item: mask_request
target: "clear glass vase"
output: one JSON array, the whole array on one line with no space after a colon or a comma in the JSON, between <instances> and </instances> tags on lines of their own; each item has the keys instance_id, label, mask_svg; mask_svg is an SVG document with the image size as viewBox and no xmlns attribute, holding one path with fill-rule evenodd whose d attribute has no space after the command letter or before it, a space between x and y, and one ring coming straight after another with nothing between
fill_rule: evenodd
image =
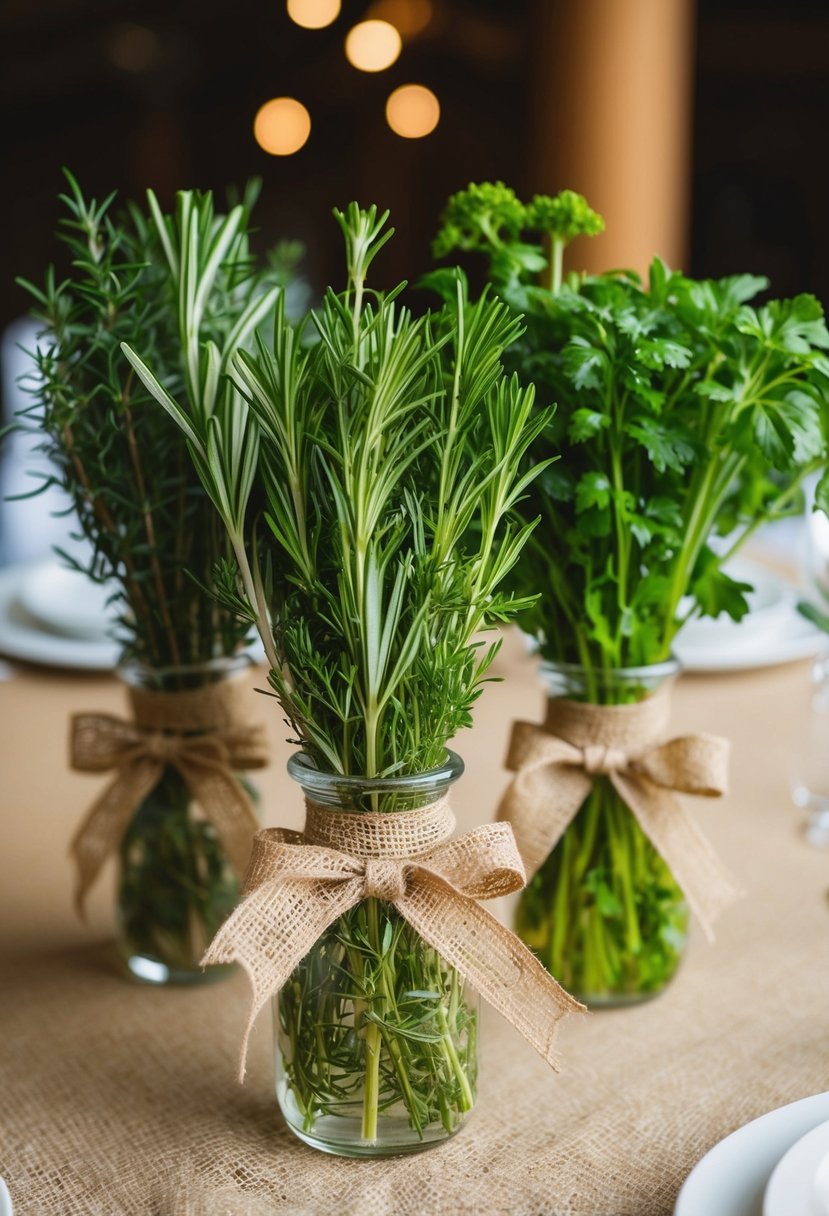
<instances>
[{"instance_id":1,"label":"clear glass vase","mask_svg":"<svg viewBox=\"0 0 829 1216\"><path fill-rule=\"evenodd\" d=\"M120 843L117 894L117 948L131 977L148 984L196 984L216 981L232 972L232 967L201 968L200 960L216 931L237 904L240 892L240 877L230 863L212 824L203 817L178 769L167 764L158 783L139 805ZM242 678L251 665L245 656L216 660L197 666L157 669L136 664L120 666L116 674L129 688L176 694ZM239 776L248 795L255 796L250 782Z\"/></svg>"},{"instance_id":2,"label":"clear glass vase","mask_svg":"<svg viewBox=\"0 0 829 1216\"><path fill-rule=\"evenodd\" d=\"M808 684L805 688L799 712L795 714L796 734L792 744L793 767L791 783L792 798L796 806L808 812L803 832L810 843L821 848L829 848L829 655L823 654L812 662Z\"/></svg>"},{"instance_id":3,"label":"clear glass vase","mask_svg":"<svg viewBox=\"0 0 829 1216\"><path fill-rule=\"evenodd\" d=\"M606 776L600 776L559 842L520 895L516 914L515 931L563 986L590 1007L611 1007L636 1003L660 993L672 979L684 954L689 910L672 873ZM542 674L549 696L596 704L617 705L641 702L676 677L678 666L674 661L648 667L602 671L571 665L542 664Z\"/></svg>"},{"instance_id":4,"label":"clear glass vase","mask_svg":"<svg viewBox=\"0 0 829 1216\"><path fill-rule=\"evenodd\" d=\"M340 917L318 941L273 1000L276 1091L280 1108L292 1132L306 1143L322 1151L351 1157L372 1157L415 1152L444 1141L460 1129L475 1104L477 1073L478 996L467 990L462 979L387 902L370 897ZM320 773L302 753L291 758L288 772L317 805L354 813L410 810L439 800L464 770L460 758L449 752L443 767L417 776L371 780Z\"/></svg>"}]
</instances>

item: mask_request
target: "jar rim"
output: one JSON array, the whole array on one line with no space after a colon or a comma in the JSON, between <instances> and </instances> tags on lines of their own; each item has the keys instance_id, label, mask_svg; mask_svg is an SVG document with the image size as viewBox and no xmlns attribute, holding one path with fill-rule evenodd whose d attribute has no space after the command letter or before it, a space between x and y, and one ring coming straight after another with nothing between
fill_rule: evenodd
<instances>
[{"instance_id":1,"label":"jar rim","mask_svg":"<svg viewBox=\"0 0 829 1216\"><path fill-rule=\"evenodd\" d=\"M115 676L128 686L147 687L148 677L153 683L162 684L169 679L182 676L205 675L231 675L247 670L254 665L254 660L246 650L233 655L220 656L200 663L158 666L137 660L127 660L118 664L115 669Z\"/></svg>"},{"instance_id":2,"label":"jar rim","mask_svg":"<svg viewBox=\"0 0 829 1216\"><path fill-rule=\"evenodd\" d=\"M368 792L389 793L413 793L432 790L436 784L451 784L461 777L465 767L463 759L452 750L446 749L446 760L439 766L421 773L400 776L372 777L342 774L320 770L307 752L299 751L290 756L287 763L288 775L304 788L314 792L328 792L335 788L342 793L364 794Z\"/></svg>"},{"instance_id":3,"label":"jar rim","mask_svg":"<svg viewBox=\"0 0 829 1216\"><path fill-rule=\"evenodd\" d=\"M540 661L541 673L560 674L576 676L588 671L599 677L619 677L627 679L668 677L680 674L683 666L677 657L672 656L658 663L627 667L604 668L574 663L556 662L544 659Z\"/></svg>"}]
</instances>

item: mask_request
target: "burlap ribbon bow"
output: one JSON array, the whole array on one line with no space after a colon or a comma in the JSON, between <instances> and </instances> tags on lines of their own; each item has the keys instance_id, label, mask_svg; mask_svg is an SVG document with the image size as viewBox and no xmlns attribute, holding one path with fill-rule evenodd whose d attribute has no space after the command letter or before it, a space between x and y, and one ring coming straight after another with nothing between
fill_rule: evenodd
<instances>
[{"instance_id":1,"label":"burlap ribbon bow","mask_svg":"<svg viewBox=\"0 0 829 1216\"><path fill-rule=\"evenodd\" d=\"M255 1019L265 1002L285 984L294 969L332 922L363 900L374 897L388 902L397 912L555 1067L553 1044L557 1023L566 1013L584 1008L553 980L528 949L477 902L516 891L524 885L524 871L509 824L490 824L450 840L455 820L445 800L417 810L384 814L331 811L308 801L304 833L278 829L261 830L257 835L245 884L246 897L215 936L202 962L208 964L238 962L248 974L252 988L252 1002L242 1046L239 1080L244 1078L248 1039Z\"/></svg>"},{"instance_id":2,"label":"burlap ribbon bow","mask_svg":"<svg viewBox=\"0 0 829 1216\"><path fill-rule=\"evenodd\" d=\"M535 873L567 829L598 777L607 777L663 859L668 864L710 941L713 937L713 921L743 893L674 793L678 792L711 797L726 793L729 741L707 734L685 736L658 743L668 722L669 696L666 688L637 704L606 706L579 703L562 698L550 699L545 725L514 722L506 766L517 773L501 801L497 819L511 822L529 877Z\"/></svg>"},{"instance_id":3,"label":"burlap ribbon bow","mask_svg":"<svg viewBox=\"0 0 829 1216\"><path fill-rule=\"evenodd\" d=\"M74 770L89 772L117 771L113 780L91 807L71 842L70 851L77 865L76 907L82 913L85 897L108 856L116 850L135 811L158 783L168 765L177 770L217 834L233 867L243 874L258 825L250 801L234 772L263 767L268 760L262 727L245 722L239 707L239 689L234 681L181 692L162 692L132 687L128 690L133 713L132 722L103 713L73 715L71 726L71 764Z\"/></svg>"}]
</instances>

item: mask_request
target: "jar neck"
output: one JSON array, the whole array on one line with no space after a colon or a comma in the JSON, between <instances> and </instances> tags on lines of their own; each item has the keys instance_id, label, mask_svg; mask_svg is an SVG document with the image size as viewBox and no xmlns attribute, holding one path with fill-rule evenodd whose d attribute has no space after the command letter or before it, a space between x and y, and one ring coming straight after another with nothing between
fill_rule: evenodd
<instances>
[{"instance_id":1,"label":"jar neck","mask_svg":"<svg viewBox=\"0 0 829 1216\"><path fill-rule=\"evenodd\" d=\"M544 661L540 667L540 677L549 698L561 698L595 704L624 704L642 701L673 682L681 670L678 661L672 659L662 663L628 668L602 669L571 664L557 664Z\"/></svg>"},{"instance_id":2,"label":"jar neck","mask_svg":"<svg viewBox=\"0 0 829 1216\"><path fill-rule=\"evenodd\" d=\"M287 767L289 776L299 784L307 800L328 809L358 812L392 812L417 809L435 802L443 797L464 772L463 760L455 753L447 749L445 762L441 766L423 773L397 777L379 777L373 778L324 772L318 769L306 753L296 753L289 759Z\"/></svg>"},{"instance_id":3,"label":"jar neck","mask_svg":"<svg viewBox=\"0 0 829 1216\"><path fill-rule=\"evenodd\" d=\"M127 687L161 692L180 692L203 687L242 677L250 669L251 661L247 653L234 656L220 657L200 664L162 667L155 667L133 662L123 663L116 668L115 674Z\"/></svg>"}]
</instances>

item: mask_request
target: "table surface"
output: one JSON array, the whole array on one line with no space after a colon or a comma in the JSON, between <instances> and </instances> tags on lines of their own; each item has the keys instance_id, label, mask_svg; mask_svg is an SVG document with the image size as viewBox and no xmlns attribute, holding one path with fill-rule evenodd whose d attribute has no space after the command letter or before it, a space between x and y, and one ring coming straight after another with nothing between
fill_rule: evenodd
<instances>
[{"instance_id":1,"label":"table surface","mask_svg":"<svg viewBox=\"0 0 829 1216\"><path fill-rule=\"evenodd\" d=\"M742 1123L783 1103L829 1089L829 855L806 845L787 788L798 705L806 699L807 663L724 676L682 678L675 691L672 730L722 733L733 738L732 788L725 800L695 802L692 811L748 895L722 918L714 946L693 930L685 962L667 993L640 1007L568 1018L559 1037L563 1069L555 1076L508 1024L485 1010L479 1107L458 1137L429 1153L382 1162L350 1161L318 1155L292 1138L280 1121L273 1095L269 1020L264 1015L254 1033L245 1087L237 1086L233 1073L248 995L243 977L195 989L154 990L121 978L109 956L113 892L111 867L92 895L85 925L72 912L68 840L104 778L71 773L67 765L67 718L72 711L123 711L123 691L112 678L20 667L0 688L2 783L0 816L0 1164L19 1213L254 1214L263 1213L508 1213L512 1216L653 1216L671 1213L680 1184L707 1149ZM540 715L543 702L532 661L509 634L495 668L503 683L489 685L477 708L475 727L455 742L468 767L453 799L460 831L491 818L507 778L502 762L510 721ZM257 776L265 825L301 826L301 801L283 769L290 750L276 703L263 699L261 713L272 742L273 767ZM255 672L250 685L264 686L264 672Z\"/></svg>"}]
</instances>

